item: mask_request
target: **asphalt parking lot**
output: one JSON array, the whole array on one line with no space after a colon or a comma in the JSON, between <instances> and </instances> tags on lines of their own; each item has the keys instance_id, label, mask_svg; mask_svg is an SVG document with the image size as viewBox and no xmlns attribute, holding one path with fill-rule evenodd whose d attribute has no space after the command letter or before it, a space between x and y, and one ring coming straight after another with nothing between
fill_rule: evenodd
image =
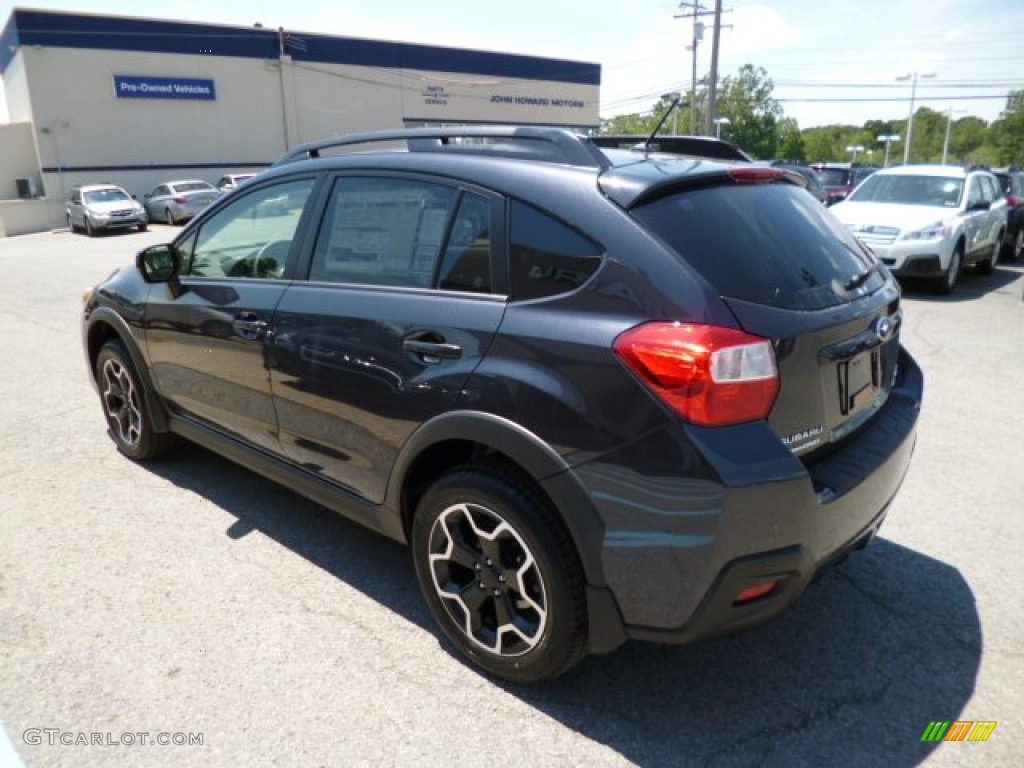
<instances>
[{"instance_id":1,"label":"asphalt parking lot","mask_svg":"<svg viewBox=\"0 0 1024 768\"><path fill-rule=\"evenodd\" d=\"M493 684L444 650L418 593L407 551L245 470L195 447L153 466L134 465L115 452L86 373L79 337L79 294L150 243L168 240L176 230L156 225L150 231L92 238L60 232L0 240L0 326L3 330L3 375L0 379L0 718L0 765L49 766L360 766L364 765L641 766L955 765L1016 766L1024 765L1024 547L1024 264L1001 265L991 278L966 274L953 297L940 297L908 285L903 340L926 371L926 400L912 469L876 543L816 583L793 612L755 631L683 648L632 643L610 656L590 658L551 685L524 689ZM922 744L922 732L933 720L997 721L987 742Z\"/></svg>"}]
</instances>

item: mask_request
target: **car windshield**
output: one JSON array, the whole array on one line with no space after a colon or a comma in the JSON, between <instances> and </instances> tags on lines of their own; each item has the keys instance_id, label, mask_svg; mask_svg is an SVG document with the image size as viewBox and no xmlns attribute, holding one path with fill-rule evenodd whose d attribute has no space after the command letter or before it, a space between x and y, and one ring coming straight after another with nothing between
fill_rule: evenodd
<instances>
[{"instance_id":1,"label":"car windshield","mask_svg":"<svg viewBox=\"0 0 1024 768\"><path fill-rule=\"evenodd\" d=\"M903 174L895 175L873 174L847 199L856 202L871 202L955 208L959 206L964 184L963 179L951 177Z\"/></svg>"},{"instance_id":2,"label":"car windshield","mask_svg":"<svg viewBox=\"0 0 1024 768\"><path fill-rule=\"evenodd\" d=\"M215 191L214 187L206 182L198 181L193 182L186 182L172 185L173 190L177 193L192 191Z\"/></svg>"},{"instance_id":3,"label":"car windshield","mask_svg":"<svg viewBox=\"0 0 1024 768\"><path fill-rule=\"evenodd\" d=\"M84 200L88 203L119 202L130 200L130 197L123 191L119 189L102 189L83 193Z\"/></svg>"}]
</instances>

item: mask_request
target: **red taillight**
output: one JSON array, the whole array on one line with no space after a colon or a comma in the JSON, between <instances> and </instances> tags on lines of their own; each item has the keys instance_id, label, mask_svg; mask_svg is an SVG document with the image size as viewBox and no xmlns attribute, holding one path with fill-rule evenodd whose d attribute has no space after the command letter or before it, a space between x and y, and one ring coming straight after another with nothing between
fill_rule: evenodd
<instances>
[{"instance_id":1,"label":"red taillight","mask_svg":"<svg viewBox=\"0 0 1024 768\"><path fill-rule=\"evenodd\" d=\"M1006 199L1009 207L1013 208L1017 206L1021 203L1021 199L1014 195L1007 195Z\"/></svg>"},{"instance_id":2,"label":"red taillight","mask_svg":"<svg viewBox=\"0 0 1024 768\"><path fill-rule=\"evenodd\" d=\"M188 203L188 199L184 197L174 197L173 202L180 205L183 205Z\"/></svg>"},{"instance_id":3,"label":"red taillight","mask_svg":"<svg viewBox=\"0 0 1024 768\"><path fill-rule=\"evenodd\" d=\"M703 426L723 426L761 419L767 416L778 392L779 381L773 348L769 341L734 329L705 325L657 322L637 326L622 333L613 344L615 351L654 393L684 419Z\"/></svg>"},{"instance_id":4,"label":"red taillight","mask_svg":"<svg viewBox=\"0 0 1024 768\"><path fill-rule=\"evenodd\" d=\"M763 166L731 166L728 172L730 176L736 183L745 184L767 183L781 179L785 177L785 171L777 167Z\"/></svg>"}]
</instances>

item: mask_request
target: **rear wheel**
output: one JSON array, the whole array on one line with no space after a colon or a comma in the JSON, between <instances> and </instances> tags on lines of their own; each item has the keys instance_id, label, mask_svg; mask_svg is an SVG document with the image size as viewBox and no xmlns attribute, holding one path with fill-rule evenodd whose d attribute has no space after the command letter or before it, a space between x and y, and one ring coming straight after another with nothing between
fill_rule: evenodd
<instances>
[{"instance_id":1,"label":"rear wheel","mask_svg":"<svg viewBox=\"0 0 1024 768\"><path fill-rule=\"evenodd\" d=\"M1008 260L1017 261L1024 255L1024 222L1021 222L1014 238L1013 242L1008 250L1007 256Z\"/></svg>"},{"instance_id":2,"label":"rear wheel","mask_svg":"<svg viewBox=\"0 0 1024 768\"><path fill-rule=\"evenodd\" d=\"M426 492L417 509L412 528L412 552L418 580L431 612L446 636L463 655L494 676L518 683L537 682L559 676L584 656L586 641L586 615L583 572L571 538L545 496L531 484L501 466L477 465L458 469L443 476Z\"/></svg>"},{"instance_id":3,"label":"rear wheel","mask_svg":"<svg viewBox=\"0 0 1024 768\"><path fill-rule=\"evenodd\" d=\"M958 243L954 249L951 258L949 266L945 275L939 279L936 285L938 292L947 295L952 293L956 286L962 268L963 260L964 248L962 243Z\"/></svg>"},{"instance_id":4,"label":"rear wheel","mask_svg":"<svg viewBox=\"0 0 1024 768\"><path fill-rule=\"evenodd\" d=\"M130 458L139 461L154 459L165 453L170 446L173 438L169 433L159 432L154 429L144 404L144 388L123 342L116 339L104 344L97 357L95 369L103 411L108 423L109 433L119 451Z\"/></svg>"},{"instance_id":5,"label":"rear wheel","mask_svg":"<svg viewBox=\"0 0 1024 768\"><path fill-rule=\"evenodd\" d=\"M1001 232L993 245L990 254L986 260L978 264L978 269L979 273L986 275L992 274L997 266L1002 249L1003 235Z\"/></svg>"}]
</instances>

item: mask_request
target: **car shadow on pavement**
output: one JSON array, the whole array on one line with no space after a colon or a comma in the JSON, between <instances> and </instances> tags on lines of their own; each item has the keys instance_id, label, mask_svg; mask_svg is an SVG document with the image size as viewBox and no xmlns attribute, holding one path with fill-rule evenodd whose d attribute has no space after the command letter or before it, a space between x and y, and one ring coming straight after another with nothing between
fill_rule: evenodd
<instances>
[{"instance_id":1,"label":"car shadow on pavement","mask_svg":"<svg viewBox=\"0 0 1024 768\"><path fill-rule=\"evenodd\" d=\"M1005 265L1000 263L991 275L983 275L976 273L970 268L964 270L952 294L944 295L935 293L928 281L911 278L901 278L899 282L905 294L915 299L940 303L965 302L979 299L988 294L1005 290L1021 277L1024 262L1010 263Z\"/></svg>"},{"instance_id":2,"label":"car shadow on pavement","mask_svg":"<svg viewBox=\"0 0 1024 768\"><path fill-rule=\"evenodd\" d=\"M499 683L506 692L583 736L642 766L850 765L895 767L917 765L933 750L979 747L975 744L922 743L922 736L930 721L999 717L997 712L963 712L974 690L982 649L981 629L972 590L955 567L879 537L874 543L816 581L792 610L764 627L683 647L630 642L612 655L590 657L559 680L529 688ZM167 461L147 465L156 474L204 496L238 519L225 532L235 539L257 530L430 633L439 634L420 596L407 549L198 447L188 446Z\"/></svg>"}]
</instances>

